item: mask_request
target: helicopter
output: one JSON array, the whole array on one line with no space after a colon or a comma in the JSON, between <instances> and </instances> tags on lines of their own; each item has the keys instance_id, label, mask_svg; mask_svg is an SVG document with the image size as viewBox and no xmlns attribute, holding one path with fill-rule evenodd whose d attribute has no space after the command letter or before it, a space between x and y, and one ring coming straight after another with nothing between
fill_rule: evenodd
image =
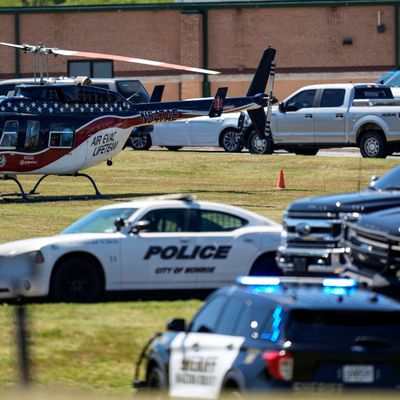
<instances>
[{"instance_id":1,"label":"helicopter","mask_svg":"<svg viewBox=\"0 0 400 400\"><path fill-rule=\"evenodd\" d=\"M269 123L271 116L272 103L276 101L272 94L274 78L276 49L269 47L265 49L246 96L227 98L227 87L219 88L213 98L167 102L162 102L163 86L156 86L148 103L134 103L117 92L94 86L88 86L88 78L78 78L73 81L57 82L44 81L44 58L53 55L75 56L93 58L101 58L146 64L205 74L216 74L220 72L215 71L122 56L48 48L41 44L34 46L26 44L20 45L0 42L0 45L15 47L27 53L32 53L35 57L39 56L40 77L37 83L18 85L15 91L0 99L0 179L11 180L17 184L23 201L28 201L32 198L41 182L49 175L86 177L92 183L97 197L102 196L93 178L80 171L103 162L112 165L111 159L122 150L133 128L201 116L218 117L223 113L247 110L250 117L261 138L270 137ZM23 174L35 174L42 175L29 193L26 193L17 177ZM269 82L269 94L264 93ZM266 114L263 107L267 107Z\"/></svg>"}]
</instances>

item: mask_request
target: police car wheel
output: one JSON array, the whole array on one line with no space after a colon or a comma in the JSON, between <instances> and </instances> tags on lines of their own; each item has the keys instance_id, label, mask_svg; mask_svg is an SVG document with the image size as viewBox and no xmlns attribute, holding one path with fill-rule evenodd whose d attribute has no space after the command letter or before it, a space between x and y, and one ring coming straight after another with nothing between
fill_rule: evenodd
<instances>
[{"instance_id":1,"label":"police car wheel","mask_svg":"<svg viewBox=\"0 0 400 400\"><path fill-rule=\"evenodd\" d=\"M255 276L282 276L283 274L280 268L276 265L275 254L267 254L258 258L254 263L248 275Z\"/></svg>"},{"instance_id":2,"label":"police car wheel","mask_svg":"<svg viewBox=\"0 0 400 400\"><path fill-rule=\"evenodd\" d=\"M99 299L103 290L103 284L101 276L99 272L90 259L83 257L70 257L63 261L57 267L52 276L51 291L51 298L56 301L63 302L78 302L87 303L95 301Z\"/></svg>"},{"instance_id":3,"label":"police car wheel","mask_svg":"<svg viewBox=\"0 0 400 400\"><path fill-rule=\"evenodd\" d=\"M167 383L165 374L160 367L156 366L153 366L148 373L147 384L150 389L161 389L166 387Z\"/></svg>"}]
</instances>

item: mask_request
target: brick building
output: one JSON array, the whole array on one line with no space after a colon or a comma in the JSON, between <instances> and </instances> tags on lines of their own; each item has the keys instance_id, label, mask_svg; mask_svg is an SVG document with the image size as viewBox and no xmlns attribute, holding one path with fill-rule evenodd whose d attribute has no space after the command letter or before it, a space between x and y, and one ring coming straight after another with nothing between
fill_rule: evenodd
<instances>
[{"instance_id":1,"label":"brick building","mask_svg":"<svg viewBox=\"0 0 400 400\"><path fill-rule=\"evenodd\" d=\"M2 42L36 44L41 41L48 47L116 54L221 70L222 75L206 77L140 65L116 62L111 66L114 76L139 76L150 91L155 83L166 83L165 99L191 98L214 92L218 86L229 86L229 95L242 95L246 90L263 48L270 43L277 49L277 77L275 94L281 99L302 85L317 82L372 81L384 70L396 68L399 64L399 0L383 1L338 0L334 1L299 0L272 0L266 1L177 3L163 4L107 6L0 8L0 23L2 27ZM31 76L33 69L33 56L24 54L11 48L0 47L0 78ZM66 75L77 59L58 57L49 59L49 72L54 76Z\"/></svg>"}]
</instances>

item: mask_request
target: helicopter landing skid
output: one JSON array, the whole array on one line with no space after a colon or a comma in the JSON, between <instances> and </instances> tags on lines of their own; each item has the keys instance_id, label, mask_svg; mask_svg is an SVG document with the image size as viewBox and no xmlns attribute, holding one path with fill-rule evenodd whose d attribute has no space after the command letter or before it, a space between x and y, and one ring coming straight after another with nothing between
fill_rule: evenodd
<instances>
[{"instance_id":1,"label":"helicopter landing skid","mask_svg":"<svg viewBox=\"0 0 400 400\"><path fill-rule=\"evenodd\" d=\"M95 191L95 196L100 198L103 197L96 184L92 177L86 174L77 172L76 173L59 175L60 176L72 176L76 177L81 176L86 178L91 182L93 187ZM29 195L33 195L38 193L36 191L40 184L45 178L49 176L48 174L41 176L40 178L32 189L29 193Z\"/></svg>"},{"instance_id":2,"label":"helicopter landing skid","mask_svg":"<svg viewBox=\"0 0 400 400\"><path fill-rule=\"evenodd\" d=\"M25 192L22 186L22 185L16 177L7 175L3 175L2 177L1 175L1 179L6 180L11 180L15 182L18 186L20 191L19 193L15 193L11 194L10 193L4 194L5 193L0 193L0 197L3 198L6 196L14 195L21 196L23 201L29 201L29 198Z\"/></svg>"},{"instance_id":3,"label":"helicopter landing skid","mask_svg":"<svg viewBox=\"0 0 400 400\"><path fill-rule=\"evenodd\" d=\"M8 180L12 180L17 184L20 191L19 193L0 193L0 198L5 201L9 202L13 200L4 196L20 196L22 202L28 202L38 200L37 198L30 196L38 194L36 191L41 182L50 175L46 174L41 176L28 195L24 190L20 181L14 176L6 175L0 176L0 179ZM100 198L104 197L99 190L93 178L86 174L77 172L72 174L63 174L57 176L72 176L76 177L81 176L87 178L91 182L93 187L95 191L95 195L89 196L84 194L83 198L86 199L89 197ZM66 196L64 197L50 197L45 199L49 201L57 199L57 200L66 199L71 199L71 196ZM74 199L79 199L77 198L74 197Z\"/></svg>"}]
</instances>

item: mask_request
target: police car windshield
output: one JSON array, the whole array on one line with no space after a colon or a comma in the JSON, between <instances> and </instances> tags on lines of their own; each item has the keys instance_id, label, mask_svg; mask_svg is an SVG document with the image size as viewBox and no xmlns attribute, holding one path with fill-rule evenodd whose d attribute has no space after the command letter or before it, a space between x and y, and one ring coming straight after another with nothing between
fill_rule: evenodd
<instances>
[{"instance_id":1,"label":"police car windshield","mask_svg":"<svg viewBox=\"0 0 400 400\"><path fill-rule=\"evenodd\" d=\"M130 217L137 209L133 208L114 208L110 209L96 210L82 218L77 221L64 230L61 234L90 233L104 233L117 232L116 228L114 224L118 218L126 219Z\"/></svg>"},{"instance_id":2,"label":"police car windshield","mask_svg":"<svg viewBox=\"0 0 400 400\"><path fill-rule=\"evenodd\" d=\"M353 343L357 338L364 337L375 338L376 342L389 344L397 343L400 333L400 312L396 311L392 312L387 312L343 310L292 310L291 317L286 332L287 339L297 342L330 342Z\"/></svg>"}]
</instances>

